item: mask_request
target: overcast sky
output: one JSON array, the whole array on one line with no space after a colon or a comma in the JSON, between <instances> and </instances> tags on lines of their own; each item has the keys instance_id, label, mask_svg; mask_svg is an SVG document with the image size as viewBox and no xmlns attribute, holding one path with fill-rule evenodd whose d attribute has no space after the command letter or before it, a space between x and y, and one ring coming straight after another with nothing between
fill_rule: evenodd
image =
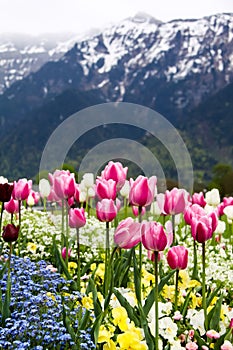
<instances>
[{"instance_id":1,"label":"overcast sky","mask_svg":"<svg viewBox=\"0 0 233 350\"><path fill-rule=\"evenodd\" d=\"M0 0L0 32L16 32L36 34L47 32L70 32L81 33L89 30L92 28L100 28L135 14L140 11L145 12L163 21L181 18L199 18L208 15L224 12L233 12L233 0L137 0Z\"/></svg>"}]
</instances>

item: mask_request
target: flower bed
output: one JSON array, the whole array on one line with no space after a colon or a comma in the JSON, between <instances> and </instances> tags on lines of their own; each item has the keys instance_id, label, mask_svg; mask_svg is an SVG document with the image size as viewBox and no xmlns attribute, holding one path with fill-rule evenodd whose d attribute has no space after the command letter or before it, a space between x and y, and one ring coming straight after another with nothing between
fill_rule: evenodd
<instances>
[{"instance_id":1,"label":"flower bed","mask_svg":"<svg viewBox=\"0 0 233 350\"><path fill-rule=\"evenodd\" d=\"M58 172L50 176L50 200L58 202L61 209L55 214L23 208L20 198L20 212L8 213L2 210L2 221L5 228L1 248L1 311L0 348L5 349L90 349L94 348L106 350L168 349L233 349L233 309L232 219L233 197L225 198L221 203L217 190L202 194L195 194L191 197L186 191L174 189L163 194L156 195L156 178L148 179L142 177L129 181L128 190L122 187L127 173L118 165L120 173L124 178L121 182L109 177L111 163L95 184L88 178L88 183L77 186L72 175L67 172ZM96 215L90 200L94 195L97 200ZM9 223L20 224L19 239L16 226L8 228Z\"/></svg>"}]
</instances>

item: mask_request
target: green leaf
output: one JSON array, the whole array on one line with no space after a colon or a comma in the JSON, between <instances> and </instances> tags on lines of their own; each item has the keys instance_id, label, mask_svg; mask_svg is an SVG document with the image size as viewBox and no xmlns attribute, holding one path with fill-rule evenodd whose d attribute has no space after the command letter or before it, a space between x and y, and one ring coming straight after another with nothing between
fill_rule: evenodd
<instances>
[{"instance_id":1,"label":"green leaf","mask_svg":"<svg viewBox=\"0 0 233 350\"><path fill-rule=\"evenodd\" d=\"M97 318L96 318L91 330L91 335L92 339L96 345L98 341L99 329L102 323L103 318L104 314L102 313L103 314L99 314Z\"/></svg>"},{"instance_id":2,"label":"green leaf","mask_svg":"<svg viewBox=\"0 0 233 350\"><path fill-rule=\"evenodd\" d=\"M223 299L223 295L221 295L216 303L214 307L211 311L208 316L208 319L209 329L213 329L217 331L219 331L219 326L221 310L222 303Z\"/></svg>"},{"instance_id":3,"label":"green leaf","mask_svg":"<svg viewBox=\"0 0 233 350\"><path fill-rule=\"evenodd\" d=\"M136 257L135 251L133 248L133 259L134 275L134 282L135 292L138 303L141 303L141 288L140 279L140 275L138 267L138 263Z\"/></svg>"},{"instance_id":4,"label":"green leaf","mask_svg":"<svg viewBox=\"0 0 233 350\"><path fill-rule=\"evenodd\" d=\"M186 317L188 306L190 298L191 292L192 292L191 289L187 295L186 295L184 303L181 309L181 313L184 319Z\"/></svg>"},{"instance_id":5,"label":"green leaf","mask_svg":"<svg viewBox=\"0 0 233 350\"><path fill-rule=\"evenodd\" d=\"M207 307L208 307L214 298L222 287L222 286L221 284L218 288L214 289L214 291L207 297L206 301Z\"/></svg>"},{"instance_id":6,"label":"green leaf","mask_svg":"<svg viewBox=\"0 0 233 350\"><path fill-rule=\"evenodd\" d=\"M131 321L133 321L135 324L135 326L140 326L140 323L139 316L135 310L129 303L123 295L122 295L115 287L113 291L114 293L121 305L122 306L125 308Z\"/></svg>"},{"instance_id":7,"label":"green leaf","mask_svg":"<svg viewBox=\"0 0 233 350\"><path fill-rule=\"evenodd\" d=\"M3 327L5 324L5 320L10 317L11 313L10 311L11 293L11 276L10 271L8 271L7 284L5 296L4 300L2 304L2 321ZM10 268L9 266L8 269Z\"/></svg>"},{"instance_id":8,"label":"green leaf","mask_svg":"<svg viewBox=\"0 0 233 350\"><path fill-rule=\"evenodd\" d=\"M199 347L200 350L204 344L206 347L207 345L203 339L203 337L202 339L197 331L195 331L195 337L197 341L197 343Z\"/></svg>"},{"instance_id":9,"label":"green leaf","mask_svg":"<svg viewBox=\"0 0 233 350\"><path fill-rule=\"evenodd\" d=\"M155 287L153 287L148 296L143 307L143 309L145 316L147 316L154 302L154 299ZM163 278L160 281L158 288L158 290L159 294L162 290L165 284L167 284L171 277L174 275L175 271L176 270L173 270Z\"/></svg>"},{"instance_id":10,"label":"green leaf","mask_svg":"<svg viewBox=\"0 0 233 350\"><path fill-rule=\"evenodd\" d=\"M83 315L79 326L79 330L85 330L87 328L90 321L90 316L91 312L89 310L85 309L84 315Z\"/></svg>"},{"instance_id":11,"label":"green leaf","mask_svg":"<svg viewBox=\"0 0 233 350\"><path fill-rule=\"evenodd\" d=\"M100 314L102 314L102 309L101 304L98 298L97 291L95 285L95 284L92 278L90 278L89 283L90 289L92 293L93 297L94 311L96 319Z\"/></svg>"}]
</instances>

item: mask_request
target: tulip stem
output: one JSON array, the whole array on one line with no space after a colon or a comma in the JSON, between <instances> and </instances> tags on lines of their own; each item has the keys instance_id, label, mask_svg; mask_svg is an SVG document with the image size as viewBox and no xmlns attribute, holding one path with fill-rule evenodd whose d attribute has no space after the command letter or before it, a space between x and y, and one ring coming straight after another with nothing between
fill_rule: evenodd
<instances>
[{"instance_id":1,"label":"tulip stem","mask_svg":"<svg viewBox=\"0 0 233 350\"><path fill-rule=\"evenodd\" d=\"M177 311L178 293L178 285L179 273L179 269L176 269L175 280L175 298L174 311Z\"/></svg>"},{"instance_id":2,"label":"tulip stem","mask_svg":"<svg viewBox=\"0 0 233 350\"><path fill-rule=\"evenodd\" d=\"M175 233L175 216L176 215L172 214L172 224L173 238L172 246L174 246L176 244Z\"/></svg>"},{"instance_id":3,"label":"tulip stem","mask_svg":"<svg viewBox=\"0 0 233 350\"><path fill-rule=\"evenodd\" d=\"M155 295L154 293L155 301L155 350L157 350L159 349L158 345L159 335L159 320L158 303L158 261L159 253L158 251L154 251L155 258L154 265L155 283Z\"/></svg>"},{"instance_id":4,"label":"tulip stem","mask_svg":"<svg viewBox=\"0 0 233 350\"><path fill-rule=\"evenodd\" d=\"M66 262L67 267L68 265L68 240L69 232L68 217L69 213L68 212L69 204L68 206L68 201L67 199L65 203L66 215L66 233L65 240L66 254L65 260Z\"/></svg>"},{"instance_id":5,"label":"tulip stem","mask_svg":"<svg viewBox=\"0 0 233 350\"><path fill-rule=\"evenodd\" d=\"M194 281L194 279L198 280L198 276L197 263L197 253L196 242L197 241L193 240L193 266L192 278Z\"/></svg>"},{"instance_id":6,"label":"tulip stem","mask_svg":"<svg viewBox=\"0 0 233 350\"><path fill-rule=\"evenodd\" d=\"M21 244L22 240L21 237L22 239L21 234L21 200L18 200L19 214L19 228L18 243L18 256L20 257Z\"/></svg>"},{"instance_id":7,"label":"tulip stem","mask_svg":"<svg viewBox=\"0 0 233 350\"><path fill-rule=\"evenodd\" d=\"M139 302L141 305L142 299L142 244L143 243L139 242L139 282L140 286L139 293ZM139 215L139 223L143 222L142 221L142 208L140 205L138 209Z\"/></svg>"},{"instance_id":8,"label":"tulip stem","mask_svg":"<svg viewBox=\"0 0 233 350\"><path fill-rule=\"evenodd\" d=\"M206 301L206 292L205 269L205 242L203 242L202 245L202 305L204 312L204 321L205 329L207 330L206 324L207 320L207 316Z\"/></svg>"},{"instance_id":9,"label":"tulip stem","mask_svg":"<svg viewBox=\"0 0 233 350\"><path fill-rule=\"evenodd\" d=\"M61 247L64 247L64 201L62 198L62 207L61 205L62 212L62 216L61 231L62 231L61 234Z\"/></svg>"},{"instance_id":10,"label":"tulip stem","mask_svg":"<svg viewBox=\"0 0 233 350\"><path fill-rule=\"evenodd\" d=\"M109 264L110 250L109 233L109 222L106 222L106 233L105 250L105 269L104 284L104 288L105 296L107 296L109 284Z\"/></svg>"},{"instance_id":11,"label":"tulip stem","mask_svg":"<svg viewBox=\"0 0 233 350\"><path fill-rule=\"evenodd\" d=\"M1 206L0 221L0 235L1 233L2 226L2 222L4 207L4 202L2 202Z\"/></svg>"},{"instance_id":12,"label":"tulip stem","mask_svg":"<svg viewBox=\"0 0 233 350\"><path fill-rule=\"evenodd\" d=\"M80 252L80 239L79 228L76 228L77 240L77 264L78 262L77 269L77 280L78 290L80 293L80 288L81 282L80 284L81 273L81 269Z\"/></svg>"}]
</instances>

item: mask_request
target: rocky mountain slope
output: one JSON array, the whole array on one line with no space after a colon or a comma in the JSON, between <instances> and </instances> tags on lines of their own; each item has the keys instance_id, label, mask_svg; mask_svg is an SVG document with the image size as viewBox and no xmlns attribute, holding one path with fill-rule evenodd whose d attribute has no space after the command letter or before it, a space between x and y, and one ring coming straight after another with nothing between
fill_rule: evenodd
<instances>
[{"instance_id":1,"label":"rocky mountain slope","mask_svg":"<svg viewBox=\"0 0 233 350\"><path fill-rule=\"evenodd\" d=\"M85 91L86 105L110 101L123 101L141 104L159 111L177 127L182 127L184 131L189 133L188 139L193 137L190 127L190 120L201 128L202 123L205 119L205 108L198 106L208 105L211 97L227 89L233 81L233 14L220 14L195 20L179 20L163 23L145 14L139 14L102 31L85 39L76 38L74 46L58 59L54 56L37 71L29 74L25 73L25 78L9 86L0 97L0 134L3 140L4 147L9 147L6 137L13 127L17 126L16 134L22 134L25 122L29 125L39 125L46 118L46 131L51 130L55 117L58 124L61 115L68 117L67 111L62 113L54 102L62 96L66 96L66 91L72 91L74 98ZM216 116L213 103L209 107L209 113L207 125L211 125L211 119L215 122L216 137L222 137L221 116ZM226 128L228 144L232 137L232 128ZM14 140L14 148L20 148L20 137ZM205 127L205 136L212 132L211 127ZM49 105L50 114L43 113ZM230 122L230 114L228 113L227 126ZM29 144L34 141L29 136ZM28 169L25 163L23 169Z\"/></svg>"}]
</instances>

